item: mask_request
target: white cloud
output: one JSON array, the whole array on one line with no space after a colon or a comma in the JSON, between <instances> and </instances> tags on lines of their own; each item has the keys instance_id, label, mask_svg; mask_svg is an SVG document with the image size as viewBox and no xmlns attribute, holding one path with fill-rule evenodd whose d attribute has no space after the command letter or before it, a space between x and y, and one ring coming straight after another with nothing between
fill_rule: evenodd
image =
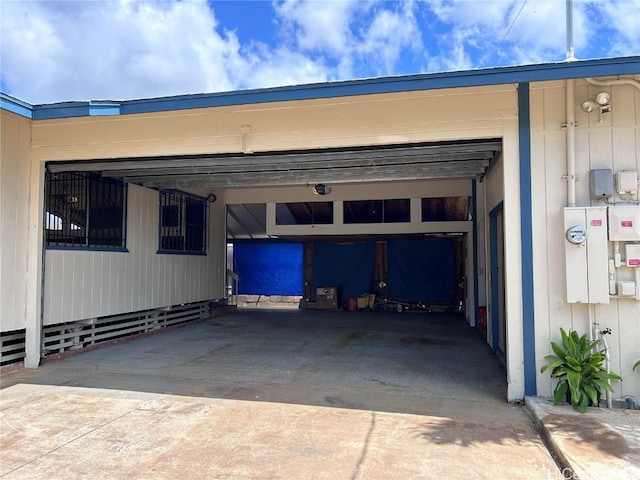
<instances>
[{"instance_id":1,"label":"white cloud","mask_svg":"<svg viewBox=\"0 0 640 480\"><path fill-rule=\"evenodd\" d=\"M244 40L246 32L230 31L215 18L215 10L204 0L127 0L39 1L0 0L0 34L2 90L32 103L90 99L122 99L273 86L426 71L457 70L487 66L555 61L564 59L566 47L564 2L557 0L295 0L273 1L274 17L261 19L263 26L274 25L273 43ZM574 40L577 58L638 54L640 49L640 0L614 0L606 2L578 0L574 3Z\"/></svg>"},{"instance_id":2,"label":"white cloud","mask_svg":"<svg viewBox=\"0 0 640 480\"><path fill-rule=\"evenodd\" d=\"M410 51L417 53L421 51L420 31L414 15L414 1L397 2L350 0L286 0L276 5L276 12L289 48L296 49L310 56L322 55L326 62L335 65L335 74L341 78L389 74L393 72L403 52Z\"/></svg>"},{"instance_id":3,"label":"white cloud","mask_svg":"<svg viewBox=\"0 0 640 480\"><path fill-rule=\"evenodd\" d=\"M413 13L411 2L407 2L403 9L396 11L385 9L377 12L363 34L362 42L354 46L354 50L362 57L375 60L377 72L381 74L391 74L403 51L408 50L416 52L422 51L421 34Z\"/></svg>"},{"instance_id":4,"label":"white cloud","mask_svg":"<svg viewBox=\"0 0 640 480\"><path fill-rule=\"evenodd\" d=\"M503 62L517 64L542 60L551 61L563 59L566 51L565 18L564 2L556 0L529 1L525 3L521 0L511 1L425 0L440 20L451 28L439 38L441 51L454 45L456 49L463 48L479 60L477 66L489 65ZM574 13L576 31L575 40L579 43L585 43L585 37L582 33L583 16L579 10Z\"/></svg>"},{"instance_id":5,"label":"white cloud","mask_svg":"<svg viewBox=\"0 0 640 480\"><path fill-rule=\"evenodd\" d=\"M266 50L259 55L253 56L244 71L243 86L250 88L257 88L287 85L293 85L329 81L328 71L321 58L315 60L286 48L279 48L274 51Z\"/></svg>"},{"instance_id":6,"label":"white cloud","mask_svg":"<svg viewBox=\"0 0 640 480\"><path fill-rule=\"evenodd\" d=\"M314 51L327 52L338 57L352 41L349 25L350 21L353 17L353 12L368 4L355 0L328 0L324 1L302 0L285 0L284 2L273 4L283 30L282 34L285 42L287 42L287 37L292 37L288 40L295 41L294 45L302 51Z\"/></svg>"},{"instance_id":7,"label":"white cloud","mask_svg":"<svg viewBox=\"0 0 640 480\"><path fill-rule=\"evenodd\" d=\"M461 59L460 66L466 67L467 59L472 58L476 67L500 64L524 64L564 60L567 51L566 4L559 0L507 0L501 1L453 0L423 0L425 6L429 8L444 27L437 37L439 56L435 63L442 65L457 63L446 58L445 52L463 49L466 54L457 56ZM606 57L638 54L640 50L640 0L613 0L609 1L577 0L573 5L573 42L576 58Z\"/></svg>"},{"instance_id":8,"label":"white cloud","mask_svg":"<svg viewBox=\"0 0 640 480\"><path fill-rule=\"evenodd\" d=\"M127 98L226 89L234 87L227 72L227 65L238 61L237 39L231 34L224 36L216 32L215 20L205 1L173 2L101 2L10 2L2 2L2 60L3 82L31 102L36 103L64 99Z\"/></svg>"},{"instance_id":9,"label":"white cloud","mask_svg":"<svg viewBox=\"0 0 640 480\"><path fill-rule=\"evenodd\" d=\"M636 55L640 54L640 0L617 0L619 1L600 2L594 5L593 12L592 28L602 28L613 29L615 33L609 38L610 52L612 55L621 56Z\"/></svg>"}]
</instances>

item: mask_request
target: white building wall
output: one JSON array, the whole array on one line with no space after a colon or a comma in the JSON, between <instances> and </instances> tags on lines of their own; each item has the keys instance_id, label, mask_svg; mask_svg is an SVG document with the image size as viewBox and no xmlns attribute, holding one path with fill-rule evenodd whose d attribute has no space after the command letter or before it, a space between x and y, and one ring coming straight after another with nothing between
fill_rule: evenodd
<instances>
[{"instance_id":1,"label":"white building wall","mask_svg":"<svg viewBox=\"0 0 640 480\"><path fill-rule=\"evenodd\" d=\"M538 395L551 396L554 385L548 373L540 374L539 369L545 363L544 356L551 353L549 343L560 340L559 328L573 329L582 334L589 334L589 312L602 328L611 327L613 334L607 338L611 351L611 370L623 376L624 382L612 382L616 390L615 399L630 395L640 398L640 372L631 370L634 362L640 358L640 300L611 298L610 303L591 306L584 304L570 304L566 302L563 207L567 206L567 182L562 178L567 174L566 157L566 134L563 124L566 120L565 107L566 82L556 82L543 85L533 85L531 90L532 134L531 138L533 201L535 315L536 329L536 358ZM622 169L640 171L640 90L630 85L593 86L583 81L576 81L575 93L576 135L576 206L600 206L608 204L590 198L589 175L591 169L611 169L614 174ZM579 107L582 101L592 98L600 91L610 92L612 112L604 114L602 124L596 111L588 115ZM615 196L610 202L638 202L638 194L632 197Z\"/></svg>"},{"instance_id":2,"label":"white building wall","mask_svg":"<svg viewBox=\"0 0 640 480\"><path fill-rule=\"evenodd\" d=\"M24 329L27 300L29 230L28 226L31 165L29 161L30 120L2 110L0 124L1 151L0 156L0 331L4 332Z\"/></svg>"},{"instance_id":3,"label":"white building wall","mask_svg":"<svg viewBox=\"0 0 640 480\"><path fill-rule=\"evenodd\" d=\"M224 249L219 248L220 240L218 231L224 224L224 207L219 203L211 204L209 211L208 232L209 255L158 254L159 198L157 191L129 184L127 204L127 252L82 251L66 250L46 250L45 269L44 324L49 325L77 320L220 298L224 297L224 286L215 281L217 275L224 270Z\"/></svg>"}]
</instances>

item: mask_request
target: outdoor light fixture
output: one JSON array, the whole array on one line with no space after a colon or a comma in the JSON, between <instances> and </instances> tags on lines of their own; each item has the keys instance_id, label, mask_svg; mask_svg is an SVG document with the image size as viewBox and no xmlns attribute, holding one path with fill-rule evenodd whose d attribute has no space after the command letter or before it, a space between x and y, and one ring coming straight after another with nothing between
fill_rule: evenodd
<instances>
[{"instance_id":1,"label":"outdoor light fixture","mask_svg":"<svg viewBox=\"0 0 640 480\"><path fill-rule=\"evenodd\" d=\"M590 113L598 109L600 113L600 123L604 122L603 121L603 113L611 113L611 104L610 106L611 97L608 92L601 92L596 95L595 100L590 99L582 102L581 105L582 110L586 112L586 113Z\"/></svg>"},{"instance_id":2,"label":"outdoor light fixture","mask_svg":"<svg viewBox=\"0 0 640 480\"><path fill-rule=\"evenodd\" d=\"M607 92L600 92L596 97L596 103L601 106L608 106L610 103L611 97L609 93Z\"/></svg>"},{"instance_id":3,"label":"outdoor light fixture","mask_svg":"<svg viewBox=\"0 0 640 480\"><path fill-rule=\"evenodd\" d=\"M208 202L213 203L218 199L214 193L210 193L207 197Z\"/></svg>"},{"instance_id":4,"label":"outdoor light fixture","mask_svg":"<svg viewBox=\"0 0 640 480\"><path fill-rule=\"evenodd\" d=\"M314 194L321 195L327 195L331 192L331 188L323 184L317 184L313 186L312 190Z\"/></svg>"},{"instance_id":5,"label":"outdoor light fixture","mask_svg":"<svg viewBox=\"0 0 640 480\"><path fill-rule=\"evenodd\" d=\"M582 110L586 112L586 113L590 113L594 111L596 107L595 101L591 100L587 100L583 102L582 102L581 106Z\"/></svg>"}]
</instances>

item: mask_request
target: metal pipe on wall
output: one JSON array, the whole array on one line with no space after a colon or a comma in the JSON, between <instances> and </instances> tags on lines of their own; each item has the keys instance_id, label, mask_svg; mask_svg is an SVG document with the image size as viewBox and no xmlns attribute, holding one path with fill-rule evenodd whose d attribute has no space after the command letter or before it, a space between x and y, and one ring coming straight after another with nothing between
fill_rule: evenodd
<instances>
[{"instance_id":1,"label":"metal pipe on wall","mask_svg":"<svg viewBox=\"0 0 640 480\"><path fill-rule=\"evenodd\" d=\"M567 203L570 208L576 206L576 193L575 189L576 177L576 166L575 149L576 145L575 136L575 130L574 89L574 79L568 79L566 85L566 157L567 179Z\"/></svg>"}]
</instances>

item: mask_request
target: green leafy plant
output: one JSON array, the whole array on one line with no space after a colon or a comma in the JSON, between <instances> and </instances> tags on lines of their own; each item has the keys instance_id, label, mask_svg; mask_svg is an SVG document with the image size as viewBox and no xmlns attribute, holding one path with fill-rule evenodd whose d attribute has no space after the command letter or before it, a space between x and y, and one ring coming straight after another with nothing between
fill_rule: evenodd
<instances>
[{"instance_id":1,"label":"green leafy plant","mask_svg":"<svg viewBox=\"0 0 640 480\"><path fill-rule=\"evenodd\" d=\"M605 355L603 351L597 349L599 341L588 342L586 335L579 336L577 332L571 331L567 332L561 328L562 346L551 341L551 347L555 355L549 355L544 358L548 363L541 368L541 374L551 368L551 378L557 378L558 382L554 390L554 405L558 404L565 399L578 411L584 413L589 405L599 406L601 394L603 390L614 392L607 380L621 380L620 375L604 370Z\"/></svg>"},{"instance_id":2,"label":"green leafy plant","mask_svg":"<svg viewBox=\"0 0 640 480\"><path fill-rule=\"evenodd\" d=\"M633 367L633 371L634 370L639 367L640 367L640 360L636 361L636 362Z\"/></svg>"}]
</instances>

